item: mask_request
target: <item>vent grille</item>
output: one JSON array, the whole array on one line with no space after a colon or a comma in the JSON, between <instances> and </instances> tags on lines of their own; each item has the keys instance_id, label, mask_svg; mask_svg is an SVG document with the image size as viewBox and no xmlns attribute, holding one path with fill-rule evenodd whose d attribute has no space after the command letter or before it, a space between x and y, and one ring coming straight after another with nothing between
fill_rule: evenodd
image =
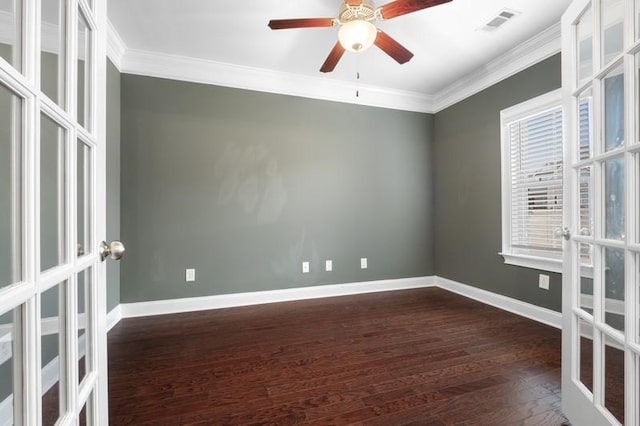
<instances>
[{"instance_id":1,"label":"vent grille","mask_svg":"<svg viewBox=\"0 0 640 426\"><path fill-rule=\"evenodd\" d=\"M492 32L494 31L506 23L511 20L519 14L519 12L512 10L507 9L503 9L485 25L479 29L482 31Z\"/></svg>"}]
</instances>

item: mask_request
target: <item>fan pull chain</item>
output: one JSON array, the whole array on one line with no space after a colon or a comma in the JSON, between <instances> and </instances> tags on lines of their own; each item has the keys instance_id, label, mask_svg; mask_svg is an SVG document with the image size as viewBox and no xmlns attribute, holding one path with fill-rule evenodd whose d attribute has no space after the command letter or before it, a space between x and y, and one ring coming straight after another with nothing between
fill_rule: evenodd
<instances>
[{"instance_id":1,"label":"fan pull chain","mask_svg":"<svg viewBox=\"0 0 640 426\"><path fill-rule=\"evenodd\" d=\"M356 53L356 98L359 98L359 85L360 81L359 64L359 53Z\"/></svg>"}]
</instances>

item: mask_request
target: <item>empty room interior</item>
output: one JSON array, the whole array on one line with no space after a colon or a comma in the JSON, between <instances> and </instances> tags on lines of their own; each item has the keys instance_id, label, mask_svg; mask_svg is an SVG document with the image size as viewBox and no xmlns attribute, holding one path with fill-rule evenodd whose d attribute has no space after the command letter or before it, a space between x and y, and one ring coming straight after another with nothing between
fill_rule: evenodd
<instances>
[{"instance_id":1,"label":"empty room interior","mask_svg":"<svg viewBox=\"0 0 640 426\"><path fill-rule=\"evenodd\" d=\"M264 0L251 2L188 0L0 0L0 426L133 425L640 425L640 0Z\"/></svg>"}]
</instances>

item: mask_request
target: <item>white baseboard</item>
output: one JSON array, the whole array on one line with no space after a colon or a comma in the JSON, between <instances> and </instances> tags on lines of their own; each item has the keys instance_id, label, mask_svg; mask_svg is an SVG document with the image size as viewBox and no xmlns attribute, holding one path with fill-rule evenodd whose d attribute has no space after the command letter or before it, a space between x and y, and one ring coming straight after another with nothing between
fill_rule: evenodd
<instances>
[{"instance_id":1,"label":"white baseboard","mask_svg":"<svg viewBox=\"0 0 640 426\"><path fill-rule=\"evenodd\" d=\"M122 318L128 318L169 314L235 307L282 302L389 291L430 287L435 286L553 327L560 329L562 325L562 313L511 298L438 276L420 277L318 286L232 294L187 298L121 304L108 314L109 330Z\"/></svg>"},{"instance_id":2,"label":"white baseboard","mask_svg":"<svg viewBox=\"0 0 640 426\"><path fill-rule=\"evenodd\" d=\"M434 286L434 276L386 280L317 286L265 291L220 295L200 297L164 300L121 304L122 318L127 318L188 312L272 303L359 294L419 288Z\"/></svg>"},{"instance_id":3,"label":"white baseboard","mask_svg":"<svg viewBox=\"0 0 640 426\"><path fill-rule=\"evenodd\" d=\"M122 309L120 304L119 304L109 312L108 311L106 322L107 320L107 332L109 332L114 326L118 324L122 317Z\"/></svg>"},{"instance_id":4,"label":"white baseboard","mask_svg":"<svg viewBox=\"0 0 640 426\"><path fill-rule=\"evenodd\" d=\"M562 314L558 312L505 296L494 293L448 279L435 276L435 285L441 288L484 303L539 322L560 329L562 328Z\"/></svg>"}]
</instances>

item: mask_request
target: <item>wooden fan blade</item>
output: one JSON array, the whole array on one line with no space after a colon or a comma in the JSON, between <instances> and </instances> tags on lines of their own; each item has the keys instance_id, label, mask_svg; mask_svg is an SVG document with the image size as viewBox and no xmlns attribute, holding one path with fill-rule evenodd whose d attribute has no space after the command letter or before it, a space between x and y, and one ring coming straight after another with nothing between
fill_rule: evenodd
<instances>
[{"instance_id":1,"label":"wooden fan blade","mask_svg":"<svg viewBox=\"0 0 640 426\"><path fill-rule=\"evenodd\" d=\"M449 2L452 0L397 0L379 7L383 19L387 20L421 10Z\"/></svg>"},{"instance_id":2,"label":"wooden fan blade","mask_svg":"<svg viewBox=\"0 0 640 426\"><path fill-rule=\"evenodd\" d=\"M403 64L409 61L414 55L408 50L395 40L379 29L374 43L378 47L399 63Z\"/></svg>"},{"instance_id":3,"label":"wooden fan blade","mask_svg":"<svg viewBox=\"0 0 640 426\"><path fill-rule=\"evenodd\" d=\"M333 48L321 68L320 71L324 73L332 72L333 71L343 55L345 51L340 42L338 41Z\"/></svg>"},{"instance_id":4,"label":"wooden fan blade","mask_svg":"<svg viewBox=\"0 0 640 426\"><path fill-rule=\"evenodd\" d=\"M272 30L303 28L324 27L330 27L334 26L334 18L302 18L300 19L281 19L271 20L268 25Z\"/></svg>"},{"instance_id":5,"label":"wooden fan blade","mask_svg":"<svg viewBox=\"0 0 640 426\"><path fill-rule=\"evenodd\" d=\"M362 4L363 2L363 0L345 0L345 4L346 4L349 6L358 6Z\"/></svg>"}]
</instances>

